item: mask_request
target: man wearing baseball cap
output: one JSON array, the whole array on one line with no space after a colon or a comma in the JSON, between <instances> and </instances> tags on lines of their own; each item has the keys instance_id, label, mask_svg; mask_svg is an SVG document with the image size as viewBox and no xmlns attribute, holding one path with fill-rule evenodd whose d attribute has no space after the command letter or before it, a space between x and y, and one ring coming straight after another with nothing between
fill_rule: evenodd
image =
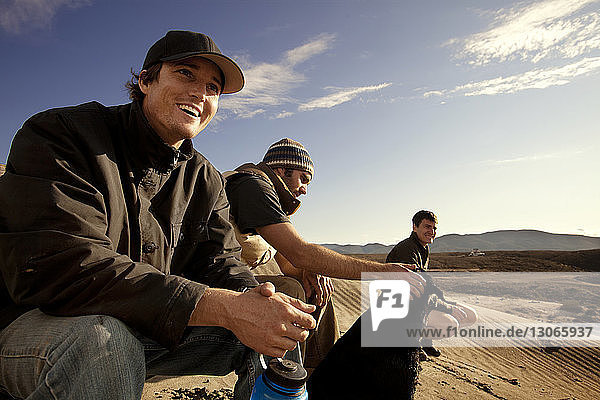
<instances>
[{"instance_id":1,"label":"man wearing baseball cap","mask_svg":"<svg viewBox=\"0 0 600 400\"><path fill-rule=\"evenodd\" d=\"M209 36L189 31L170 31L149 49L141 71L128 84L132 103L109 107L94 102L42 112L26 121L13 140L5 174L0 179L0 391L15 398L56 399L140 399L146 375L226 374L234 370L238 375L234 398L248 399L260 369L258 353L279 357L305 339L316 321L309 314L315 307L277 292L271 283L259 285L248 268L236 258L239 248L229 218L229 207L221 174L192 146L191 139L204 129L216 113L220 94L239 92L245 83L242 72L234 61L223 55Z\"/></svg>"},{"instance_id":2,"label":"man wearing baseball cap","mask_svg":"<svg viewBox=\"0 0 600 400\"><path fill-rule=\"evenodd\" d=\"M403 271L405 266L398 264L384 264L343 255L316 244L306 242L295 229L289 218L300 208L299 196L307 194L307 188L314 175L314 165L309 153L301 143L285 137L271 145L259 164L247 163L225 174L227 195L231 205L230 216L238 241L242 247L241 257L255 272L259 281L272 281L277 289L292 296L307 300L318 308L314 315L318 322L317 331L307 340L305 366L314 369L339 337L339 331L333 308L331 297L333 286L329 277L360 280L361 272L394 272ZM406 280L416 288L424 282L419 275L406 271ZM283 273L284 277L272 275Z\"/></svg>"}]
</instances>

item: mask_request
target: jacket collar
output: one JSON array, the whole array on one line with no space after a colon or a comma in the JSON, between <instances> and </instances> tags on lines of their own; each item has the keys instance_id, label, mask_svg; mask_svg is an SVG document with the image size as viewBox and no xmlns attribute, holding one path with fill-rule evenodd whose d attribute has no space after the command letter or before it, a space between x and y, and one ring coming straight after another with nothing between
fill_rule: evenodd
<instances>
[{"instance_id":1,"label":"jacket collar","mask_svg":"<svg viewBox=\"0 0 600 400\"><path fill-rule=\"evenodd\" d=\"M128 127L125 133L125 139L129 148L132 159L132 164L139 169L153 168L160 172L169 172L177 166L180 162L185 161L192 157L194 152L192 141L187 138L178 149L165 143L150 125L142 110L140 102L134 101L131 105L129 116Z\"/></svg>"},{"instance_id":2,"label":"jacket collar","mask_svg":"<svg viewBox=\"0 0 600 400\"><path fill-rule=\"evenodd\" d=\"M284 182L268 165L263 162L258 163L260 164L246 163L235 169L236 171L249 173L263 177L272 184L278 196L282 209L288 216L294 214L299 209L301 202L293 195Z\"/></svg>"},{"instance_id":3,"label":"jacket collar","mask_svg":"<svg viewBox=\"0 0 600 400\"><path fill-rule=\"evenodd\" d=\"M428 246L424 246L420 241L417 236L416 232L412 231L410 237L418 246L420 250L421 248L423 251L427 251L428 250Z\"/></svg>"}]
</instances>

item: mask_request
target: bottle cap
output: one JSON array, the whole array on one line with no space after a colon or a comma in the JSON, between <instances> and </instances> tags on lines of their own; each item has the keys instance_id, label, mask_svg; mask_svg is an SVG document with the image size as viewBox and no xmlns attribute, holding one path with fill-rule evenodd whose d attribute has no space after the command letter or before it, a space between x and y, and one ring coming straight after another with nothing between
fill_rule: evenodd
<instances>
[{"instance_id":1,"label":"bottle cap","mask_svg":"<svg viewBox=\"0 0 600 400\"><path fill-rule=\"evenodd\" d=\"M291 360L279 359L276 358L271 360L265 374L267 378L277 385L287 388L294 389L301 388L304 384L307 378L307 372L301 365Z\"/></svg>"}]
</instances>

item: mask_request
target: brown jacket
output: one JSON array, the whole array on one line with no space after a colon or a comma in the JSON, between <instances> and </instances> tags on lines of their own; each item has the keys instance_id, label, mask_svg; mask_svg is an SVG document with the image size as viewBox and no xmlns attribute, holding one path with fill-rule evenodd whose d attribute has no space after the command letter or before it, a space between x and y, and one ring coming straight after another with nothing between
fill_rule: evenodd
<instances>
[{"instance_id":1,"label":"brown jacket","mask_svg":"<svg viewBox=\"0 0 600 400\"><path fill-rule=\"evenodd\" d=\"M237 258L240 250L228 219L229 209L220 173L186 140L179 150L165 144L150 127L137 103L105 108L99 103L87 103L79 106L46 111L29 119L14 138L5 173L0 180L0 328L4 327L25 311L38 307L48 314L64 316L103 314L118 318L136 330L168 347L174 347L181 337L193 310L207 286L236 289L257 284L251 273Z\"/></svg>"}]
</instances>

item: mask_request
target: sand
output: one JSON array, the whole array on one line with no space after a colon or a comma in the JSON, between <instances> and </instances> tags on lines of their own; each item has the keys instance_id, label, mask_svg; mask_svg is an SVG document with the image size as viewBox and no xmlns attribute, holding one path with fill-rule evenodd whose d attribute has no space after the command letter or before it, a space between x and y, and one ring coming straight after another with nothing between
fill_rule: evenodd
<instances>
[{"instance_id":1,"label":"sand","mask_svg":"<svg viewBox=\"0 0 600 400\"><path fill-rule=\"evenodd\" d=\"M541 348L496 347L486 348L451 348L445 347L440 358L432 358L422 363L416 399L537 399L600 399L600 348L563 348L555 352L548 352ZM232 374L221 378L200 376L180 377L154 377L145 384L143 400L176 398L189 399L180 389L205 388L210 391L225 388L232 388L236 377ZM342 331L347 330L360 314L360 283L335 279L334 302ZM502 319L502 313L487 307L493 303L492 299L480 297L475 307L481 318ZM539 309L547 309L548 304L541 304Z\"/></svg>"}]
</instances>

